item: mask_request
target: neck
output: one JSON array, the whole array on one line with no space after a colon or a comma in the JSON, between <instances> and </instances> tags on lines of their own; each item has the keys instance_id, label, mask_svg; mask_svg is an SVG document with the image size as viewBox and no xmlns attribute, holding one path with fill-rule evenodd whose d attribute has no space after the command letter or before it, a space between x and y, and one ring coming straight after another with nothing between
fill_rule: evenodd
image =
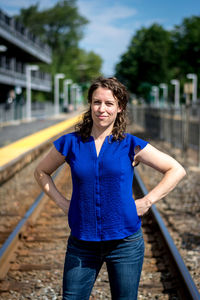
<instances>
[{"instance_id":1,"label":"neck","mask_svg":"<svg viewBox=\"0 0 200 300\"><path fill-rule=\"evenodd\" d=\"M110 128L105 129L101 130L99 128L93 127L91 133L91 134L94 138L95 140L98 139L105 139L106 137L107 136L111 134L112 134L112 129Z\"/></svg>"}]
</instances>

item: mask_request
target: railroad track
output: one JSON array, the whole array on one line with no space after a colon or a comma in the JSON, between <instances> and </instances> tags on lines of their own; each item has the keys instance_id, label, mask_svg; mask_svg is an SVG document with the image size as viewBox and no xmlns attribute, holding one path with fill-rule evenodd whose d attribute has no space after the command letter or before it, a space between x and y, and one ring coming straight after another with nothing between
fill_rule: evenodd
<instances>
[{"instance_id":1,"label":"railroad track","mask_svg":"<svg viewBox=\"0 0 200 300\"><path fill-rule=\"evenodd\" d=\"M188 270L185 265L185 264L168 231L155 205L154 204L151 208L149 216L142 221L150 220L150 223L154 224L155 228L158 233L158 238L159 242L157 246L162 245L162 249L161 254L162 256L162 250L165 258L165 265L171 274L172 281L172 285L175 289L178 297L177 299L193 299L198 300L200 299L200 295L194 282ZM147 194L148 192L137 170L135 172L135 178L134 187L136 197L141 197ZM160 299L165 299L163 298L157 298Z\"/></svg>"},{"instance_id":2,"label":"railroad track","mask_svg":"<svg viewBox=\"0 0 200 300\"><path fill-rule=\"evenodd\" d=\"M67 241L70 231L67 222L67 218L59 208L50 200L46 196L40 195L31 209L26 213L25 217L14 233L11 234L0 250L0 299L10 300L15 299L62 299L61 292L63 267ZM162 226L162 221L158 224L156 219L160 218L154 206L150 213L142 219L143 229L146 248L145 257L139 291L138 299L200 299L200 296L194 284L177 251L174 246L168 247L168 244L172 245L170 238L167 239L163 237L163 233L167 234L167 229ZM92 291L91 300L104 299L111 299L110 295L108 279L105 264L104 264ZM65 194L71 195L71 180L69 167L65 165L60 172L55 180L60 191ZM134 194L138 197L147 192L136 170L136 181L134 181Z\"/></svg>"}]
</instances>

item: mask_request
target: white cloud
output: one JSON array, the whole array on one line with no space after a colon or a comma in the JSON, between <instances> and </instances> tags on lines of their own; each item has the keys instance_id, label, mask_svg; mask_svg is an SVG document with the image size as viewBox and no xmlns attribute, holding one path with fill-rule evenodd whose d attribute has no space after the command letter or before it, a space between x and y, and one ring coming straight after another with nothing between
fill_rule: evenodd
<instances>
[{"instance_id":1,"label":"white cloud","mask_svg":"<svg viewBox=\"0 0 200 300\"><path fill-rule=\"evenodd\" d=\"M21 8L27 8L31 6L32 5L39 3L39 8L47 8L52 6L58 1L56 0L44 0L40 1L36 0L1 0L1 1L0 5L3 10L4 11L9 15L11 16L15 14L18 14Z\"/></svg>"},{"instance_id":2,"label":"white cloud","mask_svg":"<svg viewBox=\"0 0 200 300\"><path fill-rule=\"evenodd\" d=\"M87 33L86 37L84 39L80 44L80 45L85 47L88 50L92 50L96 52L103 57L105 61L104 66L104 72L108 73L112 73L114 64L116 63L118 58L126 48L130 40L132 31L130 30L121 29L110 26L109 24L99 25L94 24L90 28Z\"/></svg>"},{"instance_id":3,"label":"white cloud","mask_svg":"<svg viewBox=\"0 0 200 300\"><path fill-rule=\"evenodd\" d=\"M13 7L17 7L20 8L27 5L29 3L25 0L18 0L16 4L16 1L14 0L8 0L10 1L5 0L1 0L1 7L4 8L2 7L7 6L11 8Z\"/></svg>"},{"instance_id":4,"label":"white cloud","mask_svg":"<svg viewBox=\"0 0 200 300\"><path fill-rule=\"evenodd\" d=\"M137 27L134 18L137 12L133 7L127 6L122 1L109 0L111 1L103 0L99 1L93 0L78 0L77 5L79 9L79 13L87 18L90 22L85 29L85 35L83 39L80 43L80 47L89 51L93 51L101 56L104 61L103 68L103 72L110 75L113 73L115 65L119 59L120 55L125 52L131 37ZM11 15L18 13L21 7L28 7L38 2L37 0L1 0L1 3L7 13ZM39 6L41 9L53 6L58 0L43 0L39 2Z\"/></svg>"},{"instance_id":5,"label":"white cloud","mask_svg":"<svg viewBox=\"0 0 200 300\"><path fill-rule=\"evenodd\" d=\"M78 3L80 14L84 15L90 22L85 33L85 38L81 41L80 46L88 50L92 50L99 54L104 59L103 72L107 75L112 75L114 70L114 66L117 62L121 54L125 52L131 37L135 28L134 23L134 17L138 12L133 8L128 7L124 5L115 5L109 6L107 1L103 0L100 2L103 9L99 9L99 2L93 1L89 1L80 0ZM132 27L127 28L126 21L127 18L132 18ZM125 25L120 27L120 23Z\"/></svg>"}]
</instances>

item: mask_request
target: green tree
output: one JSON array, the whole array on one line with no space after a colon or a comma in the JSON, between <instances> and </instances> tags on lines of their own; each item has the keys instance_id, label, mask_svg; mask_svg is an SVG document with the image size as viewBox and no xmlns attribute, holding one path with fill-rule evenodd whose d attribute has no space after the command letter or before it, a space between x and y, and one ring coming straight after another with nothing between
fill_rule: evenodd
<instances>
[{"instance_id":1,"label":"green tree","mask_svg":"<svg viewBox=\"0 0 200 300\"><path fill-rule=\"evenodd\" d=\"M175 27L172 31L172 41L173 39L172 50L171 63L174 69L175 76L183 77L188 73L198 73L200 69L200 16L192 16L192 17L184 19L181 25Z\"/></svg>"},{"instance_id":2,"label":"green tree","mask_svg":"<svg viewBox=\"0 0 200 300\"><path fill-rule=\"evenodd\" d=\"M50 46L52 50L52 65L41 65L44 71L51 72L53 75L59 72L65 73L67 77L71 78L78 83L82 76L89 80L95 75L99 75L102 62L101 58L96 54L92 52L88 53L80 49L79 48L79 42L83 36L83 28L88 22L86 18L80 15L75 0L61 0L56 3L54 7L42 10L39 10L39 5L38 3L20 11L20 15L15 18L31 30L32 33L39 37L42 41ZM83 70L79 73L79 65L87 65L87 69Z\"/></svg>"},{"instance_id":3,"label":"green tree","mask_svg":"<svg viewBox=\"0 0 200 300\"><path fill-rule=\"evenodd\" d=\"M136 32L132 39L127 51L122 55L120 61L116 66L116 76L126 84L131 91L146 98L150 90L152 85L157 85L162 82L169 82L171 79L176 78L180 80L181 88L183 88L183 84L187 81L186 74L189 73L199 73L200 65L200 16L192 16L192 17L184 19L180 25L175 26L173 30L167 31L157 24L154 24L148 28L142 28ZM169 95L173 89L171 85L169 85Z\"/></svg>"},{"instance_id":4,"label":"green tree","mask_svg":"<svg viewBox=\"0 0 200 300\"><path fill-rule=\"evenodd\" d=\"M100 70L102 65L102 61L101 57L93 52L94 51L87 52L81 49L79 52L79 54L78 61L79 59L78 66L78 74L77 74L79 79L77 80L80 82L87 82L93 79L97 76L100 76L101 74Z\"/></svg>"},{"instance_id":5,"label":"green tree","mask_svg":"<svg viewBox=\"0 0 200 300\"><path fill-rule=\"evenodd\" d=\"M76 5L76 1L72 0L61 0L56 3L54 7L40 11L38 3L20 11L20 15L16 16L17 20L21 21L24 25L30 29L32 33L39 37L53 49L53 51L65 51L67 46L77 46L79 41L83 35L83 26L88 23L87 19L83 17L79 14L78 9Z\"/></svg>"},{"instance_id":6,"label":"green tree","mask_svg":"<svg viewBox=\"0 0 200 300\"><path fill-rule=\"evenodd\" d=\"M170 48L170 33L164 29L161 25L154 24L148 28L143 28L137 31L133 37L126 53L122 55L121 60L116 66L116 76L125 83L132 92L145 96L147 95L147 92L150 88L152 84L158 84L163 81L165 83L168 79L168 60Z\"/></svg>"}]
</instances>

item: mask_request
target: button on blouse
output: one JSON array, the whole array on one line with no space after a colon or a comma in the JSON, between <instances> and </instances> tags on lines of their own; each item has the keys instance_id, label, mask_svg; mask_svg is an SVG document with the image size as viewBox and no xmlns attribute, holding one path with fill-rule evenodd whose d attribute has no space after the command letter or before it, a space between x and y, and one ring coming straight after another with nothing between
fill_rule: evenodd
<instances>
[{"instance_id":1,"label":"button on blouse","mask_svg":"<svg viewBox=\"0 0 200 300\"><path fill-rule=\"evenodd\" d=\"M142 150L147 144L147 142L137 137L127 133L124 139L120 141L112 141L112 134L105 139L98 156L97 154L94 140L92 136L86 141L83 141L76 131L62 136L53 143L56 148L65 158L66 162L70 165L71 169L73 189L68 216L68 220L72 235L81 240L90 241L103 241L108 240L121 239L136 232L141 227L141 219L138 217L134 200L132 194L132 183L134 171L132 164L134 157L134 148L139 145Z\"/></svg>"}]
</instances>

